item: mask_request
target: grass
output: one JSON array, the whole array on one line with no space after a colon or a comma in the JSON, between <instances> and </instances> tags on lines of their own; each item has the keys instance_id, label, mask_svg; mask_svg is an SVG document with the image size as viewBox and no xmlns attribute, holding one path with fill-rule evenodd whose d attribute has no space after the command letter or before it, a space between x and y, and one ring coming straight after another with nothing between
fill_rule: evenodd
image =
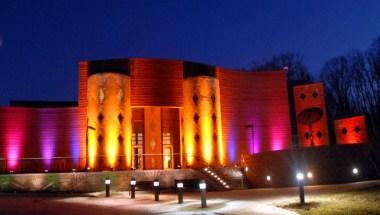
<instances>
[{"instance_id":1,"label":"grass","mask_svg":"<svg viewBox=\"0 0 380 215\"><path fill-rule=\"evenodd\" d=\"M355 215L355 214L362 215L369 215L380 214L380 187L374 188L352 192L325 194L318 195L306 196L306 205L301 205L298 203L292 203L280 205L277 205L285 209L291 210L300 214L305 214L309 215L316 214L330 215L334 214Z\"/></svg>"}]
</instances>

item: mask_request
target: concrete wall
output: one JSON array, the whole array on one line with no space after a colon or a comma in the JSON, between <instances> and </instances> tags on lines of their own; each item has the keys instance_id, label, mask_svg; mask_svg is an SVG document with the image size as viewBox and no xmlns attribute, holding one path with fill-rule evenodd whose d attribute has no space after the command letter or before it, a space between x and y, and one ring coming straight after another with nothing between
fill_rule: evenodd
<instances>
[{"instance_id":1,"label":"concrete wall","mask_svg":"<svg viewBox=\"0 0 380 215\"><path fill-rule=\"evenodd\" d=\"M296 172L300 170L304 170L305 174L310 170L313 174L313 180L307 180L306 184L325 184L351 182L360 180L380 178L374 166L374 162L378 163L373 156L375 152L370 151L369 145L365 144L357 145L336 145L307 148L295 149L273 152L268 152L255 155L247 156L246 159L249 170L246 174L249 180L254 187L270 187L293 186L297 185L295 178ZM359 173L357 176L353 175L352 170L355 167L359 169ZM266 179L268 175L272 177L270 183Z\"/></svg>"},{"instance_id":2,"label":"concrete wall","mask_svg":"<svg viewBox=\"0 0 380 215\"><path fill-rule=\"evenodd\" d=\"M132 176L138 181L152 181L157 178L160 180L161 187L165 188L174 187L175 183L175 180L194 179L200 179L205 177L195 170L189 169L182 169L180 170L163 170L125 171L107 172L87 172L65 173L46 173L24 174L12 174L0 175L0 192L11 191L27 191L64 192L90 192L101 191L105 189L104 181L107 177L111 179L111 190L125 191L129 189L129 182Z\"/></svg>"}]
</instances>

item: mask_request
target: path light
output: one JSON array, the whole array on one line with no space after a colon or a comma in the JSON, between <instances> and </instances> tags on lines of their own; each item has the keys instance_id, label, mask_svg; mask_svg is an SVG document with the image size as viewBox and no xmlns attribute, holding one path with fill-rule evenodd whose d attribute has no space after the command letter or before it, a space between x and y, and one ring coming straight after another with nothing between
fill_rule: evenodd
<instances>
[{"instance_id":1,"label":"path light","mask_svg":"<svg viewBox=\"0 0 380 215\"><path fill-rule=\"evenodd\" d=\"M107 178L105 179L106 193L106 197L110 197L110 188L111 180Z\"/></svg>"},{"instance_id":2,"label":"path light","mask_svg":"<svg viewBox=\"0 0 380 215\"><path fill-rule=\"evenodd\" d=\"M269 181L271 181L271 176L267 175L269 176L266 176L266 180Z\"/></svg>"},{"instance_id":3,"label":"path light","mask_svg":"<svg viewBox=\"0 0 380 215\"><path fill-rule=\"evenodd\" d=\"M183 202L183 189L184 185L183 182L179 181L178 183L177 181L177 186L178 200L178 204L182 204Z\"/></svg>"},{"instance_id":4,"label":"path light","mask_svg":"<svg viewBox=\"0 0 380 215\"><path fill-rule=\"evenodd\" d=\"M359 171L359 169L355 167L352 169L352 173L355 175L358 175Z\"/></svg>"},{"instance_id":5,"label":"path light","mask_svg":"<svg viewBox=\"0 0 380 215\"><path fill-rule=\"evenodd\" d=\"M206 208L207 206L206 191L207 185L205 181L206 180L201 180L199 184L199 188L201 193L201 206L202 208Z\"/></svg>"},{"instance_id":6,"label":"path light","mask_svg":"<svg viewBox=\"0 0 380 215\"><path fill-rule=\"evenodd\" d=\"M247 172L248 172L249 169L247 165L244 169L246 173Z\"/></svg>"},{"instance_id":7,"label":"path light","mask_svg":"<svg viewBox=\"0 0 380 215\"><path fill-rule=\"evenodd\" d=\"M135 199L135 194L136 180L135 178L131 178L130 184L131 188L131 199Z\"/></svg>"},{"instance_id":8,"label":"path light","mask_svg":"<svg viewBox=\"0 0 380 215\"><path fill-rule=\"evenodd\" d=\"M154 191L155 195L155 201L159 201L160 184L160 183L158 179L155 179L153 183L154 188L155 192Z\"/></svg>"},{"instance_id":9,"label":"path light","mask_svg":"<svg viewBox=\"0 0 380 215\"><path fill-rule=\"evenodd\" d=\"M313 176L312 172L308 172L307 174L307 178L310 179L314 178L313 177Z\"/></svg>"},{"instance_id":10,"label":"path light","mask_svg":"<svg viewBox=\"0 0 380 215\"><path fill-rule=\"evenodd\" d=\"M305 204L304 189L304 174L300 172L298 172L296 176L298 183L299 188L300 204Z\"/></svg>"}]
</instances>

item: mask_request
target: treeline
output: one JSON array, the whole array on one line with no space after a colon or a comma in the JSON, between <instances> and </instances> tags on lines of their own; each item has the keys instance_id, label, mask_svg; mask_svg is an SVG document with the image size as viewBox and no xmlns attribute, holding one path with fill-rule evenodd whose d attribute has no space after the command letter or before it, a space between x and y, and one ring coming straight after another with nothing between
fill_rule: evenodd
<instances>
[{"instance_id":1,"label":"treeline","mask_svg":"<svg viewBox=\"0 0 380 215\"><path fill-rule=\"evenodd\" d=\"M325 89L325 93L327 105L330 131L333 131L333 123L335 119L365 114L367 122L367 129L371 143L378 143L380 140L380 37L372 43L368 49L362 52L357 50L352 51L347 54L327 60L321 70L319 77L314 78L304 63L301 55L289 53L281 54L258 62L254 62L253 67L249 70L257 71L280 70L288 66L288 78L290 107L292 125L292 133L294 137L296 133L295 122L294 103L292 87L296 85L310 83L314 81L323 81ZM292 141L295 142L295 137Z\"/></svg>"}]
</instances>

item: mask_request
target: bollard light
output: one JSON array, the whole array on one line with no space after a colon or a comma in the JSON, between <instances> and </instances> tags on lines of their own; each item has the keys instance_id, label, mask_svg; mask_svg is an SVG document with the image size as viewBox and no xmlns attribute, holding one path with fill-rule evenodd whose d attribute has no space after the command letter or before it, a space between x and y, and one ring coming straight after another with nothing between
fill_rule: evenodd
<instances>
[{"instance_id":1,"label":"bollard light","mask_svg":"<svg viewBox=\"0 0 380 215\"><path fill-rule=\"evenodd\" d=\"M131 188L131 199L135 199L135 192L136 182L135 178L131 178L130 184Z\"/></svg>"},{"instance_id":2,"label":"bollard light","mask_svg":"<svg viewBox=\"0 0 380 215\"><path fill-rule=\"evenodd\" d=\"M199 185L199 187L201 190L205 190L206 188L207 187L205 182L201 182Z\"/></svg>"},{"instance_id":3,"label":"bollard light","mask_svg":"<svg viewBox=\"0 0 380 215\"><path fill-rule=\"evenodd\" d=\"M155 192L154 191L155 201L159 201L160 184L160 183L158 179L155 179L153 183L154 188Z\"/></svg>"},{"instance_id":4,"label":"bollard light","mask_svg":"<svg viewBox=\"0 0 380 215\"><path fill-rule=\"evenodd\" d=\"M47 173L50 171L46 169L45 168L44 172Z\"/></svg>"},{"instance_id":5,"label":"bollard light","mask_svg":"<svg viewBox=\"0 0 380 215\"><path fill-rule=\"evenodd\" d=\"M304 179L304 174L302 173L297 173L296 177L298 181L303 181Z\"/></svg>"},{"instance_id":6,"label":"bollard light","mask_svg":"<svg viewBox=\"0 0 380 215\"><path fill-rule=\"evenodd\" d=\"M131 186L135 186L136 184L136 180L133 178L131 178L130 184Z\"/></svg>"},{"instance_id":7,"label":"bollard light","mask_svg":"<svg viewBox=\"0 0 380 215\"><path fill-rule=\"evenodd\" d=\"M300 204L305 204L304 188L304 174L300 172L298 172L296 176L298 182L299 190Z\"/></svg>"},{"instance_id":8,"label":"bollard light","mask_svg":"<svg viewBox=\"0 0 380 215\"><path fill-rule=\"evenodd\" d=\"M359 171L359 169L355 167L352 169L352 173L355 175L358 175Z\"/></svg>"},{"instance_id":9,"label":"bollard light","mask_svg":"<svg viewBox=\"0 0 380 215\"><path fill-rule=\"evenodd\" d=\"M177 182L177 186L178 198L178 204L182 204L183 202L183 189L184 185L183 182Z\"/></svg>"},{"instance_id":10,"label":"bollard light","mask_svg":"<svg viewBox=\"0 0 380 215\"><path fill-rule=\"evenodd\" d=\"M248 172L249 168L246 166L244 170L246 171L244 172Z\"/></svg>"},{"instance_id":11,"label":"bollard light","mask_svg":"<svg viewBox=\"0 0 380 215\"><path fill-rule=\"evenodd\" d=\"M271 176L267 175L269 176L266 176L266 180L269 181L271 181Z\"/></svg>"},{"instance_id":12,"label":"bollard light","mask_svg":"<svg viewBox=\"0 0 380 215\"><path fill-rule=\"evenodd\" d=\"M110 189L111 179L107 179L109 178L105 179L106 191L106 197L110 197Z\"/></svg>"},{"instance_id":13,"label":"bollard light","mask_svg":"<svg viewBox=\"0 0 380 215\"><path fill-rule=\"evenodd\" d=\"M178 182L177 184L177 188L183 188L183 182Z\"/></svg>"},{"instance_id":14,"label":"bollard light","mask_svg":"<svg viewBox=\"0 0 380 215\"><path fill-rule=\"evenodd\" d=\"M201 194L201 206L202 208L206 208L207 206L206 191L207 185L205 181L206 180L201 180L199 184L199 186Z\"/></svg>"}]
</instances>

